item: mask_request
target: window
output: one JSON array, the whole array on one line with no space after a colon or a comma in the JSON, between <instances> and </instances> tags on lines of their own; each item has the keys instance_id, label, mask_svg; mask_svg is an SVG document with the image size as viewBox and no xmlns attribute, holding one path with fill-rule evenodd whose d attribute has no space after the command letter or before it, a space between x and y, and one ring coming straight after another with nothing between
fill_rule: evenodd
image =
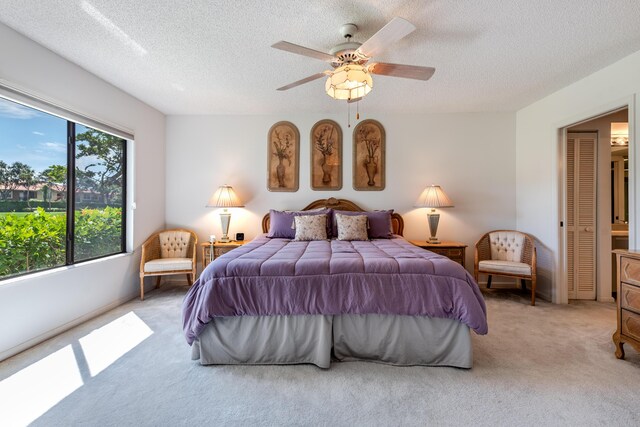
<instances>
[{"instance_id":1,"label":"window","mask_svg":"<svg viewBox=\"0 0 640 427\"><path fill-rule=\"evenodd\" d=\"M68 265L125 251L126 151L126 139L4 99L0 97L0 279L59 266Z\"/></svg>"}]
</instances>

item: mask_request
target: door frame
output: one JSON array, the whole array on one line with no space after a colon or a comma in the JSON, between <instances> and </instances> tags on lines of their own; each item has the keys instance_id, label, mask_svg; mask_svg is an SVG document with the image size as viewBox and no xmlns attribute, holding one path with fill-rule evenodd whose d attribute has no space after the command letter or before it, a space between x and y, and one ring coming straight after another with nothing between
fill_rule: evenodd
<instances>
[{"instance_id":1,"label":"door frame","mask_svg":"<svg viewBox=\"0 0 640 427\"><path fill-rule=\"evenodd\" d=\"M635 195L636 166L640 167L636 151L635 123L636 121L635 94L581 113L555 125L557 137L556 153L557 213L556 222L559 252L556 260L558 267L555 272L555 285L552 291L552 302L560 304L568 304L567 240L566 231L566 202L567 198L566 189L566 173L565 169L567 152L566 148L568 128L628 108L629 140L629 186L628 190L629 204L629 248L639 248L637 238L636 222L637 218ZM613 301L613 298L603 299L599 292L600 286L596 285L596 301Z\"/></svg>"}]
</instances>

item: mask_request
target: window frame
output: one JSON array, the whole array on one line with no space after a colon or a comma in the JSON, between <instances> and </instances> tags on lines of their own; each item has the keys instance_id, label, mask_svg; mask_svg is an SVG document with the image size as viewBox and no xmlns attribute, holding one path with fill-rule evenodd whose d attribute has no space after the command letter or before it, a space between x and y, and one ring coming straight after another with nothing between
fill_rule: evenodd
<instances>
[{"instance_id":1,"label":"window frame","mask_svg":"<svg viewBox=\"0 0 640 427\"><path fill-rule=\"evenodd\" d=\"M44 101L0 84L0 98L66 121L67 134L66 149L66 166L67 170L66 199L65 260L64 264L13 274L0 278L0 285L4 282L14 279L42 273L47 271L84 263L127 253L127 245L128 197L127 190L129 185L128 180L128 143L134 141L134 136L111 126L90 118L84 118L76 113L70 111L63 115L58 113L62 108L54 104L48 104ZM120 246L118 251L80 260L75 260L75 232L76 172L76 137L75 128L77 124L121 139L122 147L122 192L120 238ZM16 93L20 96L7 96L8 91L11 95ZM32 98L35 102L27 102ZM47 104L51 108L46 108Z\"/></svg>"}]
</instances>

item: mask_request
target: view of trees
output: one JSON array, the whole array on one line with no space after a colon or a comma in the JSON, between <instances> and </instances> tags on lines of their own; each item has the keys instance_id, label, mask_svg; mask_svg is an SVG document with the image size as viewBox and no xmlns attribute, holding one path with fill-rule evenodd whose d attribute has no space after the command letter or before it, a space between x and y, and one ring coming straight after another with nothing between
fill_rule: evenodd
<instances>
[{"instance_id":1,"label":"view of trees","mask_svg":"<svg viewBox=\"0 0 640 427\"><path fill-rule=\"evenodd\" d=\"M54 163L38 173L30 165L17 161L10 164L0 159L0 278L31 271L65 264L67 225L66 214L67 192L67 166ZM75 186L76 196L74 226L74 260L82 260L121 252L124 161L124 143L122 139L97 130L76 125L79 131L76 135ZM16 200L15 191L20 191L20 200Z\"/></svg>"},{"instance_id":2,"label":"view of trees","mask_svg":"<svg viewBox=\"0 0 640 427\"><path fill-rule=\"evenodd\" d=\"M93 191L101 195L102 203L109 205L115 203L119 204L122 200L123 154L123 148L122 139L96 130L87 128L85 132L76 135L76 159L86 158L93 159L91 163L81 168L76 166L76 188L80 190Z\"/></svg>"},{"instance_id":3,"label":"view of trees","mask_svg":"<svg viewBox=\"0 0 640 427\"><path fill-rule=\"evenodd\" d=\"M120 204L122 200L123 154L123 144L120 138L92 129L76 135L77 146L76 159L80 160L85 159L90 162L81 166L76 166L76 190L97 193L100 197L100 202L106 205ZM64 192L66 188L66 177L67 171L65 166L55 164L50 166L38 174L28 165L21 162L15 162L10 165L0 159L0 198L5 200L11 198L12 191L21 188L25 191L34 191L37 184L43 184L44 201L51 202L53 192ZM28 196L26 200L29 208L32 207ZM3 207L0 203L0 212Z\"/></svg>"},{"instance_id":4,"label":"view of trees","mask_svg":"<svg viewBox=\"0 0 640 427\"><path fill-rule=\"evenodd\" d=\"M3 198L8 198L12 191L20 186L24 186L28 190L32 188L37 182L36 175L33 169L29 166L20 162L15 162L8 166L4 161L0 160L0 184Z\"/></svg>"}]
</instances>

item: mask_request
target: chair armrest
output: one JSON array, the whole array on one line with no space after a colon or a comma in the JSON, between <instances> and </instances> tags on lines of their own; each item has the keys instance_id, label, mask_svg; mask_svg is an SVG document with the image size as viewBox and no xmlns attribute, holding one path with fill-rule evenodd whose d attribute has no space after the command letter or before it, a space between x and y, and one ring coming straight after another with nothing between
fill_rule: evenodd
<instances>
[{"instance_id":1,"label":"chair armrest","mask_svg":"<svg viewBox=\"0 0 640 427\"><path fill-rule=\"evenodd\" d=\"M477 266L480 261L487 260L491 260L491 251L489 233L486 233L481 237L475 245L474 264Z\"/></svg>"},{"instance_id":2,"label":"chair armrest","mask_svg":"<svg viewBox=\"0 0 640 427\"><path fill-rule=\"evenodd\" d=\"M142 244L141 248L142 250L140 266L140 271L143 272L145 263L151 260L162 258L160 256L160 243L158 234L155 234Z\"/></svg>"},{"instance_id":3,"label":"chair armrest","mask_svg":"<svg viewBox=\"0 0 640 427\"><path fill-rule=\"evenodd\" d=\"M535 245L535 242L533 238L527 234L525 234L525 242L523 254L522 258L522 262L527 264L531 266L533 273L536 268L537 257Z\"/></svg>"}]
</instances>

